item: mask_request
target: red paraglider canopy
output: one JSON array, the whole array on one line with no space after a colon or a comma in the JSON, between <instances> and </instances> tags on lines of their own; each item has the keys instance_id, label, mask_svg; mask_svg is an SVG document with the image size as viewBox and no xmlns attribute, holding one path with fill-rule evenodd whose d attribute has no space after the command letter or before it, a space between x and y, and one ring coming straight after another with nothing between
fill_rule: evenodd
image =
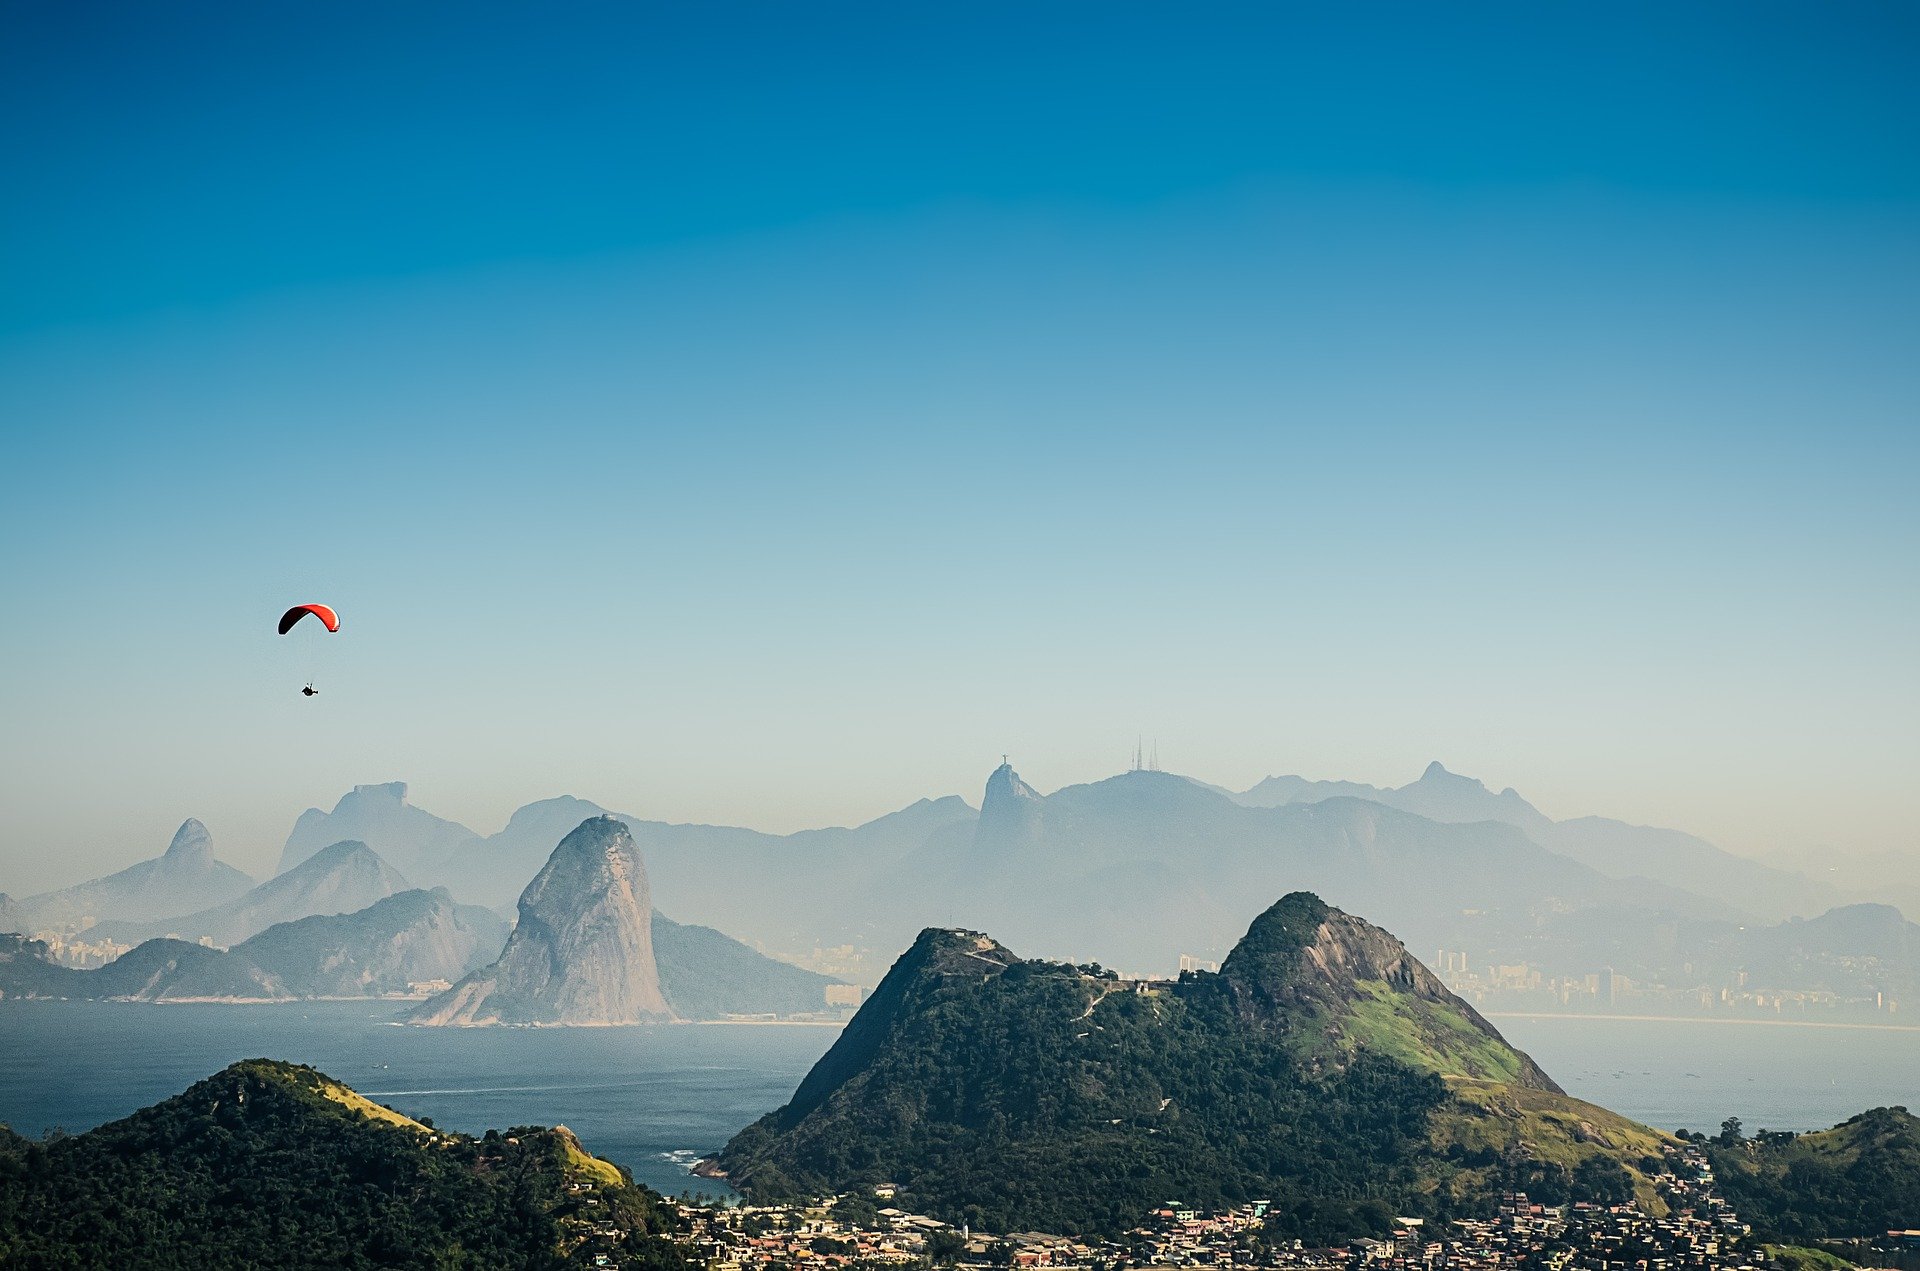
<instances>
[{"instance_id":1,"label":"red paraglider canopy","mask_svg":"<svg viewBox=\"0 0 1920 1271\"><path fill-rule=\"evenodd\" d=\"M340 624L339 617L333 609L325 605L315 603L295 606L286 611L280 619L278 625L278 634L285 635L297 623L309 614L318 618L330 632L337 632Z\"/></svg>"}]
</instances>

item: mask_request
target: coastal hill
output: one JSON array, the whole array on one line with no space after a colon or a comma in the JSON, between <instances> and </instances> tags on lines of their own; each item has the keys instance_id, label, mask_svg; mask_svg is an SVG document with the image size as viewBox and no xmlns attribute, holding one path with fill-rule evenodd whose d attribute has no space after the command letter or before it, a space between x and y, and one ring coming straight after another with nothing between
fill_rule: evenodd
<instances>
[{"instance_id":1,"label":"coastal hill","mask_svg":"<svg viewBox=\"0 0 1920 1271\"><path fill-rule=\"evenodd\" d=\"M254 887L254 878L214 858L211 836L203 822L190 818L180 826L162 856L140 862L111 875L42 894L16 899L0 897L0 932L71 931L102 920L143 921L157 919L234 899Z\"/></svg>"},{"instance_id":2,"label":"coastal hill","mask_svg":"<svg viewBox=\"0 0 1920 1271\"><path fill-rule=\"evenodd\" d=\"M408 1015L411 1022L430 1025L529 1023L589 1025L624 1024L670 1019L675 1016L662 991L652 943L652 907L645 870L627 825L610 817L587 818L558 844L547 863L521 895L516 925L497 961L471 975Z\"/></svg>"},{"instance_id":3,"label":"coastal hill","mask_svg":"<svg viewBox=\"0 0 1920 1271\"><path fill-rule=\"evenodd\" d=\"M1650 1183L1665 1137L1569 1096L1385 932L1306 893L1292 893L1259 915L1217 973L1189 972L1175 982L1125 981L1096 966L1025 960L979 932L929 928L905 953L785 1106L737 1134L713 1164L756 1200L894 1182L903 1207L988 1229L1120 1233L1172 1195L1203 1209L1282 1197L1272 1230L1324 1239L1379 1230L1392 1214L1444 1215L1482 1210L1502 1188L1522 1187L1537 1198L1628 1198L1659 1208Z\"/></svg>"},{"instance_id":4,"label":"coastal hill","mask_svg":"<svg viewBox=\"0 0 1920 1271\"><path fill-rule=\"evenodd\" d=\"M597 1248L651 1271L680 1271L688 1265L670 1238L668 1211L614 1166L589 1155L566 1129L523 1128L478 1139L440 1131L381 1107L311 1068L262 1059L235 1064L164 1102L78 1136L38 1144L0 1130L0 1265L28 1267L134 1266L236 1271L241 1268L400 1266L518 1269L579 1265ZM616 1234L596 1237L593 1225Z\"/></svg>"},{"instance_id":5,"label":"coastal hill","mask_svg":"<svg viewBox=\"0 0 1920 1271\"><path fill-rule=\"evenodd\" d=\"M842 982L763 955L741 942L708 927L674 922L657 910L652 915L652 943L663 996L676 1017L688 1021L715 1020L730 1016L792 1016L821 1013L826 1007L826 989Z\"/></svg>"},{"instance_id":6,"label":"coastal hill","mask_svg":"<svg viewBox=\"0 0 1920 1271\"><path fill-rule=\"evenodd\" d=\"M1920 1225L1920 1119L1898 1106L1872 1109L1828 1130L1799 1134L1763 1130L1749 1138L1732 1122L1712 1139L1696 1139L1707 1152L1726 1198L1766 1237L1777 1240L1804 1241L1873 1237L1889 1230L1908 1230Z\"/></svg>"}]
</instances>

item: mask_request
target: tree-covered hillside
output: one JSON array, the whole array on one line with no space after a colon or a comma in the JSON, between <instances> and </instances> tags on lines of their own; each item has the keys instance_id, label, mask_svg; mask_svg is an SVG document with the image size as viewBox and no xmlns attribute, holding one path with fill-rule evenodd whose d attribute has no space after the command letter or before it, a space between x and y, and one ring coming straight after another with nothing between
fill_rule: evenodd
<instances>
[{"instance_id":1,"label":"tree-covered hillside","mask_svg":"<svg viewBox=\"0 0 1920 1271\"><path fill-rule=\"evenodd\" d=\"M0 1266L38 1269L134 1266L162 1271L239 1271L243 1268L539 1268L575 1265L568 1255L588 1253L584 1212L631 1232L620 1242L626 1255L661 1271L682 1271L678 1248L663 1237L669 1215L614 1167L587 1155L565 1130L524 1129L478 1139L435 1131L376 1105L310 1068L257 1059L233 1065L170 1100L79 1136L40 1144L0 1132Z\"/></svg>"},{"instance_id":2,"label":"tree-covered hillside","mask_svg":"<svg viewBox=\"0 0 1920 1271\"><path fill-rule=\"evenodd\" d=\"M1608 1198L1651 1194L1639 1164L1658 1155L1659 1135L1567 1097L1385 934L1300 892L1263 913L1219 974L1191 974L1150 991L1095 968L1020 959L980 934L931 929L905 954L786 1106L743 1131L722 1152L720 1166L756 1199L812 1194L885 1181L897 1183L903 1206L996 1231L1120 1232L1171 1197L1208 1209L1255 1199L1275 1200L1274 1234L1326 1239L1379 1230L1393 1213L1447 1214L1478 1209L1499 1188L1520 1181Z\"/></svg>"},{"instance_id":3,"label":"tree-covered hillside","mask_svg":"<svg viewBox=\"0 0 1920 1271\"><path fill-rule=\"evenodd\" d=\"M1920 1121L1901 1106L1866 1111L1829 1130L1803 1134L1763 1130L1750 1138L1742 1134L1738 1121L1728 1121L1712 1139L1702 1139L1724 1195L1762 1237L1793 1240L1846 1239L1879 1235L1889 1230L1920 1227Z\"/></svg>"}]
</instances>

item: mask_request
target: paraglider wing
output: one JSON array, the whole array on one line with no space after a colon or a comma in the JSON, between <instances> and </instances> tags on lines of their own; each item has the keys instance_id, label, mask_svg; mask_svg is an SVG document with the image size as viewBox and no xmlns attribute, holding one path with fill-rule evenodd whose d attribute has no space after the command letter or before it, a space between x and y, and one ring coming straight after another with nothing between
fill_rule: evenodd
<instances>
[{"instance_id":1,"label":"paraglider wing","mask_svg":"<svg viewBox=\"0 0 1920 1271\"><path fill-rule=\"evenodd\" d=\"M297 623L310 614L319 619L329 632L337 632L341 623L334 609L318 603L299 605L289 609L280 619L278 625L278 633L284 636Z\"/></svg>"}]
</instances>

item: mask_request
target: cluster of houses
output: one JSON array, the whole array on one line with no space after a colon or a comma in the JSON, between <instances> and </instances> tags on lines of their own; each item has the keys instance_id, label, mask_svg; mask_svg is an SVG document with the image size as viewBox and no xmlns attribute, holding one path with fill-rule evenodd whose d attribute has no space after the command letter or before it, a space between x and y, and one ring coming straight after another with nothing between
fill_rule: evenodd
<instances>
[{"instance_id":1,"label":"cluster of houses","mask_svg":"<svg viewBox=\"0 0 1920 1271\"><path fill-rule=\"evenodd\" d=\"M917 1264L931 1261L936 1253L965 1250L967 1236L932 1218L893 1208L861 1205L852 1213L847 1205L828 1200L811 1206L789 1205L715 1207L683 1206L682 1215L690 1259L712 1271L771 1271L788 1268L830 1271L834 1268ZM876 1202L891 1200L893 1189L884 1187L875 1190Z\"/></svg>"},{"instance_id":2,"label":"cluster of houses","mask_svg":"<svg viewBox=\"0 0 1920 1271\"><path fill-rule=\"evenodd\" d=\"M1767 1271L1766 1253L1713 1187L1713 1174L1703 1153L1689 1146L1670 1150L1667 1171L1655 1180L1669 1212L1657 1218L1635 1204L1546 1206L1516 1192L1504 1197L1494 1216L1439 1225L1411 1217L1396 1219L1385 1237L1320 1248L1271 1243L1263 1238L1270 1202L1257 1201L1222 1212L1203 1212L1170 1200L1119 1241L1093 1240L1034 1232L992 1235L949 1226L934 1218L887 1206L896 1192L885 1185L868 1197L831 1198L811 1205L709 1207L683 1204L679 1213L689 1261L710 1271L863 1271L867 1268L946 1266L972 1271L985 1268L1120 1271L1143 1267L1257 1267L1320 1271Z\"/></svg>"}]
</instances>

